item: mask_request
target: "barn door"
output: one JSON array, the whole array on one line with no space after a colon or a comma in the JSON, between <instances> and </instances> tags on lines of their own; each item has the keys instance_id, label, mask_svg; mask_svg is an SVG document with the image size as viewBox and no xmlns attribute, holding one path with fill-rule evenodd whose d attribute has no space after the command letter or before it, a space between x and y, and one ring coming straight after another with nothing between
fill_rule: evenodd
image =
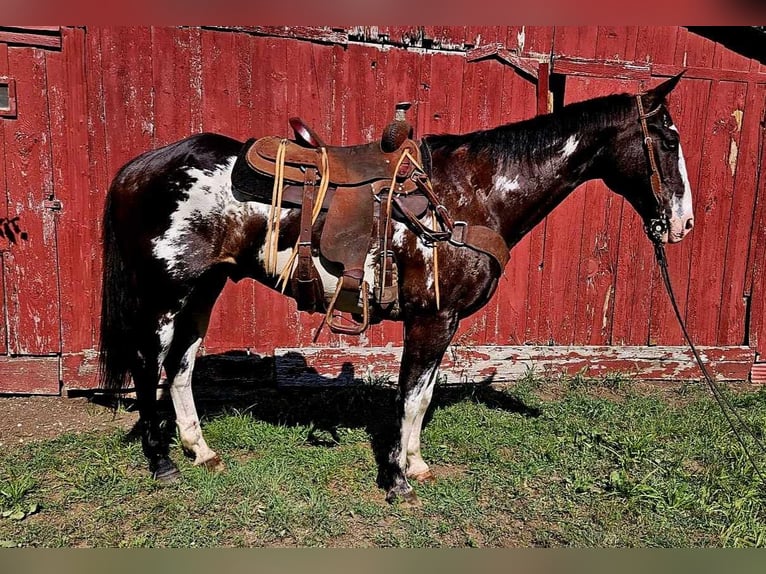
<instances>
[{"instance_id":1,"label":"barn door","mask_svg":"<svg viewBox=\"0 0 766 574\"><path fill-rule=\"evenodd\" d=\"M59 360L61 349L59 279L58 275L56 213L59 205L53 193L52 154L48 107L48 89L46 83L46 54L44 48L0 43L0 106L0 151L0 392L55 394L59 393Z\"/></svg>"}]
</instances>

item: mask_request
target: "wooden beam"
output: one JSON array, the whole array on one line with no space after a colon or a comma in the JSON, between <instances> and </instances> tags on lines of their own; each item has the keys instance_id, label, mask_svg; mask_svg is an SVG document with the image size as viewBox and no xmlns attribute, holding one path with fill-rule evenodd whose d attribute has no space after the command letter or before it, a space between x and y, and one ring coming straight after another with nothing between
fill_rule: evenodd
<instances>
[{"instance_id":1,"label":"wooden beam","mask_svg":"<svg viewBox=\"0 0 766 574\"><path fill-rule=\"evenodd\" d=\"M0 43L4 43L22 45L37 47L61 49L62 41L60 27L28 27L18 26L12 27L0 26Z\"/></svg>"},{"instance_id":2,"label":"wooden beam","mask_svg":"<svg viewBox=\"0 0 766 574\"><path fill-rule=\"evenodd\" d=\"M761 84L766 82L766 73L750 71L730 70L699 67L686 67L669 64L657 64L652 66L652 75L657 76L672 77L685 70L684 79L698 79L720 81L752 82Z\"/></svg>"},{"instance_id":3,"label":"wooden beam","mask_svg":"<svg viewBox=\"0 0 766 574\"><path fill-rule=\"evenodd\" d=\"M345 45L348 45L348 33L327 27L307 26L202 26L202 29L226 31L238 31L256 35L267 36L272 36L305 40L316 42Z\"/></svg>"},{"instance_id":4,"label":"wooden beam","mask_svg":"<svg viewBox=\"0 0 766 574\"><path fill-rule=\"evenodd\" d=\"M761 72L719 69L704 67L686 67L673 64L655 64L639 62L612 62L599 60L565 57L553 57L552 73L565 75L598 77L643 80L648 80L654 77L672 77L685 70L684 78L723 81L766 83L766 73Z\"/></svg>"},{"instance_id":5,"label":"wooden beam","mask_svg":"<svg viewBox=\"0 0 766 574\"><path fill-rule=\"evenodd\" d=\"M547 346L493 346L459 347L449 348L439 372L447 377L447 383L477 382L509 383L517 380L532 370L540 375L554 376L582 374L589 377L598 377L617 372L640 380L659 381L695 380L702 377L690 351L686 347L610 346L551 347ZM309 347L305 348L279 348L275 350L275 369L278 385L330 385L350 383L355 379L386 377L396 380L401 354L400 347L352 348ZM748 347L700 347L698 351L718 381L731 382L748 380L756 352Z\"/></svg>"},{"instance_id":6,"label":"wooden beam","mask_svg":"<svg viewBox=\"0 0 766 574\"><path fill-rule=\"evenodd\" d=\"M553 66L552 72L556 74L601 77L612 78L646 80L651 77L652 69L650 65L625 62L607 62L599 60L592 60L575 58L559 57L554 57L552 62Z\"/></svg>"},{"instance_id":7,"label":"wooden beam","mask_svg":"<svg viewBox=\"0 0 766 574\"><path fill-rule=\"evenodd\" d=\"M640 380L661 381L697 380L702 377L689 349L681 346L663 347L636 346L632 347L586 346L574 347L552 346L487 346L465 347L455 346L448 349L440 370L449 383L490 381L500 384L511 383L524 376L531 369L542 376L583 375L594 378L617 372ZM194 374L195 380L213 384L249 380L258 385L329 385L350 384L366 378L386 378L396 381L401 355L401 347L287 347L275 349L273 357L231 352L199 356ZM754 363L755 351L747 347L699 347L701 356L720 382L747 382L753 369L752 382L766 383L766 363ZM62 358L62 379L65 391L97 389L98 353L92 349L81 353L65 354ZM0 358L0 386L5 380L3 366L15 362L16 381L30 380L30 361L40 360L25 358ZM28 382L15 388L9 383L0 387L0 392L25 392ZM44 360L55 361L55 356Z\"/></svg>"},{"instance_id":8,"label":"wooden beam","mask_svg":"<svg viewBox=\"0 0 766 574\"><path fill-rule=\"evenodd\" d=\"M539 61L531 58L521 57L504 47L503 43L493 43L466 51L466 59L470 62L491 57L495 57L501 61L510 65L518 71L531 77L536 80L538 79L538 71Z\"/></svg>"},{"instance_id":9,"label":"wooden beam","mask_svg":"<svg viewBox=\"0 0 766 574\"><path fill-rule=\"evenodd\" d=\"M0 393L58 395L60 391L59 376L59 360L58 356L32 357L16 357L0 356Z\"/></svg>"}]
</instances>

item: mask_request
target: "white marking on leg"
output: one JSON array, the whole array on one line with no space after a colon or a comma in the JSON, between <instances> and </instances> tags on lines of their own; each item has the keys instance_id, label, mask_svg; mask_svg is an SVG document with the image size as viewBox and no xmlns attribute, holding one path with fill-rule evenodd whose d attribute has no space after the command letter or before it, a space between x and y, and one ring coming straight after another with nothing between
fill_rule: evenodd
<instances>
[{"instance_id":1,"label":"white marking on leg","mask_svg":"<svg viewBox=\"0 0 766 574\"><path fill-rule=\"evenodd\" d=\"M437 365L427 368L419 378L417 383L405 401L403 418L401 422L400 447L400 461L401 468L406 469L407 476L421 475L428 472L429 468L422 458L420 450L420 436L424 417L431 400L437 371Z\"/></svg>"},{"instance_id":2,"label":"white marking on leg","mask_svg":"<svg viewBox=\"0 0 766 574\"><path fill-rule=\"evenodd\" d=\"M217 456L215 452L209 448L204 439L201 430L200 423L193 397L191 385L191 377L197 351L202 340L198 338L186 351L181 361L180 368L171 382L170 392L176 416L176 422L183 447L195 455L194 465L198 465L213 459Z\"/></svg>"}]
</instances>

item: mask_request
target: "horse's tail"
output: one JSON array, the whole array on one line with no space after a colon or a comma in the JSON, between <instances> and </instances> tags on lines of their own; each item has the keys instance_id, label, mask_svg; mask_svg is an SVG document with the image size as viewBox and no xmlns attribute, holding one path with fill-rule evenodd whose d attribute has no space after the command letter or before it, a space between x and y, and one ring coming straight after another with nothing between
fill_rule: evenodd
<instances>
[{"instance_id":1,"label":"horse's tail","mask_svg":"<svg viewBox=\"0 0 766 574\"><path fill-rule=\"evenodd\" d=\"M101 318L100 329L99 384L101 388L118 390L126 386L129 376L130 367L135 357L134 319L137 306L130 284L130 277L123 257L120 251L113 220L115 216L112 195L114 189L110 189L105 205L103 217L103 258Z\"/></svg>"}]
</instances>

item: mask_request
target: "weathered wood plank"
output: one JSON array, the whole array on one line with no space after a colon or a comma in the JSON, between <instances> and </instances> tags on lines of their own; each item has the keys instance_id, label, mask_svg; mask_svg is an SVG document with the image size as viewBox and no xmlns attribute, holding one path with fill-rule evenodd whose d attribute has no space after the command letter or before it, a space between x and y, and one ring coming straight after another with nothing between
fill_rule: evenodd
<instances>
[{"instance_id":1,"label":"weathered wood plank","mask_svg":"<svg viewBox=\"0 0 766 574\"><path fill-rule=\"evenodd\" d=\"M753 364L751 372L751 382L755 384L766 384L766 362L757 362Z\"/></svg>"},{"instance_id":2,"label":"weathered wood plank","mask_svg":"<svg viewBox=\"0 0 766 574\"><path fill-rule=\"evenodd\" d=\"M191 100L194 94L191 70L192 60L189 55L192 50L192 33L190 29L164 27L152 27L152 83L154 87L153 109L154 113L153 147L159 147L188 136L192 133Z\"/></svg>"},{"instance_id":3,"label":"weathered wood plank","mask_svg":"<svg viewBox=\"0 0 766 574\"><path fill-rule=\"evenodd\" d=\"M62 38L60 32L60 27L24 27L20 26L8 27L4 26L0 28L0 43L47 48L61 48L62 44Z\"/></svg>"},{"instance_id":4,"label":"weathered wood plank","mask_svg":"<svg viewBox=\"0 0 766 574\"><path fill-rule=\"evenodd\" d=\"M766 197L764 197L764 185L766 178L764 171L766 164L766 145L761 145L759 150L760 156L758 173L756 181L756 189L758 194L751 235L748 262L748 275L745 287L745 292L749 299L750 306L749 313L749 344L757 350L760 360L766 359ZM764 129L761 133L762 142L764 137Z\"/></svg>"},{"instance_id":5,"label":"weathered wood plank","mask_svg":"<svg viewBox=\"0 0 766 574\"><path fill-rule=\"evenodd\" d=\"M59 358L55 356L45 357L14 357L0 356L0 393L15 393L53 395L59 394Z\"/></svg>"},{"instance_id":6,"label":"weathered wood plank","mask_svg":"<svg viewBox=\"0 0 766 574\"><path fill-rule=\"evenodd\" d=\"M348 32L327 27L313 26L205 26L202 28L219 31L239 31L257 35L270 36L344 45L348 43Z\"/></svg>"},{"instance_id":7,"label":"weathered wood plank","mask_svg":"<svg viewBox=\"0 0 766 574\"><path fill-rule=\"evenodd\" d=\"M97 348L87 348L76 352L67 352L61 355L61 369L62 389L64 393L70 390L85 390L98 388L99 353Z\"/></svg>"},{"instance_id":8,"label":"weathered wood plank","mask_svg":"<svg viewBox=\"0 0 766 574\"><path fill-rule=\"evenodd\" d=\"M479 382L507 383L515 381L532 371L542 376L554 377L580 375L598 377L618 373L641 380L672 382L678 380L694 380L702 378L688 347L629 347L469 346L452 345L446 354L441 370L448 383L472 381ZM272 355L254 355L234 352L200 353L198 360L201 369L195 371L195 380L210 382L236 382L249 381L262 385L276 384L285 385L348 384L359 379L396 381L401 355L401 346L390 345L378 347L277 347ZM699 347L700 355L719 381L745 381L753 370L752 382L766 382L766 363L754 363L755 351L746 347ZM40 392L26 389L22 386L39 383L25 380L38 372L40 360L48 362L44 376L46 393L58 393L58 375L52 377L56 357L38 358L0 358L0 392ZM65 391L95 389L99 355L95 349L62 356L62 378ZM24 384L3 387L3 373L18 373L16 379Z\"/></svg>"},{"instance_id":9,"label":"weathered wood plank","mask_svg":"<svg viewBox=\"0 0 766 574\"><path fill-rule=\"evenodd\" d=\"M65 28L63 32L63 51L46 53L47 81L49 88L49 111L52 148L52 173L55 196L62 202L63 208L57 215L57 239L61 288L62 351L69 352L94 347L97 315L95 311L99 281L95 270L100 260L98 225L93 223L100 217L101 201L93 201L89 172L88 127L88 111L85 60L85 32L78 28Z\"/></svg>"},{"instance_id":10,"label":"weathered wood plank","mask_svg":"<svg viewBox=\"0 0 766 574\"><path fill-rule=\"evenodd\" d=\"M464 347L450 346L440 369L448 383L467 382L481 382L504 383L515 381L532 371L542 376L552 377L581 374L592 378L617 373L641 380L682 381L702 378L699 369L688 347L657 347L635 346L618 347L600 346L587 347L509 346L498 347L490 346ZM401 347L388 346L372 348L276 348L275 353L275 365L277 384L286 385L348 384L355 379L395 379L401 358ZM754 351L747 347L699 347L699 352L703 361L718 381L744 381L748 379L754 357Z\"/></svg>"},{"instance_id":11,"label":"weathered wood plank","mask_svg":"<svg viewBox=\"0 0 766 574\"><path fill-rule=\"evenodd\" d=\"M9 74L17 79L18 117L1 123L5 134L6 178L8 198L8 217L15 222L13 239L4 255L5 287L7 291L8 351L14 354L46 355L60 351L60 323L57 272L56 217L53 212L45 207L45 201L53 198L52 165L45 55L44 50L14 47L8 49Z\"/></svg>"},{"instance_id":12,"label":"weathered wood plank","mask_svg":"<svg viewBox=\"0 0 766 574\"><path fill-rule=\"evenodd\" d=\"M638 29L636 26L597 26L598 34L596 41L596 54L597 58L607 61L619 60L626 61L631 61L635 59L636 51L636 44Z\"/></svg>"},{"instance_id":13,"label":"weathered wood plank","mask_svg":"<svg viewBox=\"0 0 766 574\"><path fill-rule=\"evenodd\" d=\"M651 66L644 64L622 62L618 63L614 62L607 62L591 60L582 60L571 58L557 58L553 59L553 72L558 74L599 77L604 78L632 79L637 80L648 80L651 76Z\"/></svg>"},{"instance_id":14,"label":"weathered wood plank","mask_svg":"<svg viewBox=\"0 0 766 574\"><path fill-rule=\"evenodd\" d=\"M673 64L679 27L677 26L641 26L638 30L636 40L636 49L634 58L636 62L645 62L653 65L660 64Z\"/></svg>"},{"instance_id":15,"label":"weathered wood plank","mask_svg":"<svg viewBox=\"0 0 766 574\"><path fill-rule=\"evenodd\" d=\"M723 291L724 265L731 224L737 225L741 222L732 222L731 217L732 204L734 200L734 171L729 159L740 144L740 131L736 112L743 109L747 84L735 82L714 83L707 107L708 115L706 123L700 182L696 190L695 229L692 233L699 234L694 241L692 255L692 279L689 289L689 304L687 317L690 333L698 340L710 344L719 344L718 331Z\"/></svg>"},{"instance_id":16,"label":"weathered wood plank","mask_svg":"<svg viewBox=\"0 0 766 574\"><path fill-rule=\"evenodd\" d=\"M7 295L1 275L6 264L4 254L9 248L9 242L7 238L0 238L0 354L7 354L7 343L8 339L6 315ZM6 159L5 131L0 128L0 218L8 218L8 200L6 172ZM5 76L8 72L8 46L0 43L0 76Z\"/></svg>"},{"instance_id":17,"label":"weathered wood plank","mask_svg":"<svg viewBox=\"0 0 766 574\"><path fill-rule=\"evenodd\" d=\"M738 101L732 112L735 128L729 148L727 163L733 177L731 210L722 280L722 296L717 338L718 344L742 344L748 339L745 294L748 290L747 278L748 249L754 230L754 214L758 197L759 143L763 141L764 135L762 122L766 101L766 86L750 84L742 100ZM766 197L761 196L760 201L766 201Z\"/></svg>"}]
</instances>

